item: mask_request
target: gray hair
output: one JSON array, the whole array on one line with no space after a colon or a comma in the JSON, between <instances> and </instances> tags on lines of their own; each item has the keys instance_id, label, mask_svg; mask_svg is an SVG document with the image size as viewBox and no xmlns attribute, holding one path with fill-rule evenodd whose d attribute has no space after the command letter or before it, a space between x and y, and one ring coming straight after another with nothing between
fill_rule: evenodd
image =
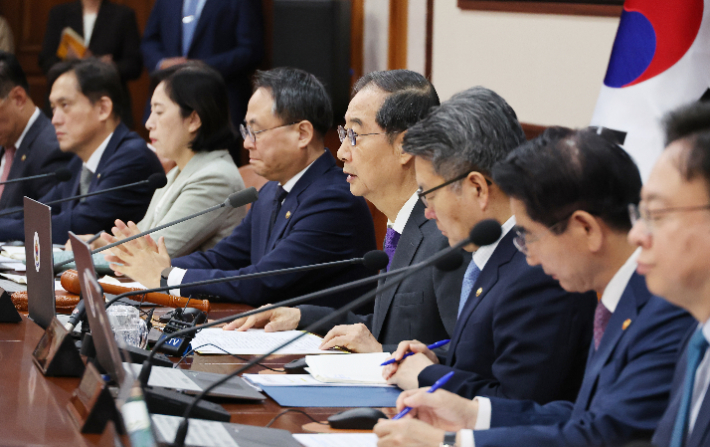
<instances>
[{"instance_id":1,"label":"gray hair","mask_svg":"<svg viewBox=\"0 0 710 447\"><path fill-rule=\"evenodd\" d=\"M473 87L457 94L437 107L424 119L410 128L404 136L403 147L404 151L427 160L431 162L436 173L447 180L468 172L477 171L490 177L493 166L499 161L503 160L514 149L526 141L524 133L514 111L503 98L491 90L481 87Z\"/></svg>"}]
</instances>

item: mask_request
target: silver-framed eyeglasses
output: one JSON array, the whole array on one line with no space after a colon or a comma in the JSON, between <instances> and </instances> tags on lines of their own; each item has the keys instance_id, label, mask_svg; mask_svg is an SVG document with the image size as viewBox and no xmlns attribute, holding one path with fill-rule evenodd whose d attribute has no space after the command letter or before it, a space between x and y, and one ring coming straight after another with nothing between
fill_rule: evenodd
<instances>
[{"instance_id":1,"label":"silver-framed eyeglasses","mask_svg":"<svg viewBox=\"0 0 710 447\"><path fill-rule=\"evenodd\" d=\"M705 205L678 207L672 207L650 210L646 205L640 204L629 204L628 207L630 220L633 227L640 222L644 224L645 232L649 235L653 234L655 224L666 214L676 212L682 212L706 210L710 210L710 204Z\"/></svg>"},{"instance_id":2,"label":"silver-framed eyeglasses","mask_svg":"<svg viewBox=\"0 0 710 447\"><path fill-rule=\"evenodd\" d=\"M352 128L346 129L340 124L337 128L338 135L341 143L345 141L346 138L350 140L351 146L355 146L357 141L358 136L359 137L373 135L384 135L384 132L376 133L359 134L355 132Z\"/></svg>"},{"instance_id":3,"label":"silver-framed eyeglasses","mask_svg":"<svg viewBox=\"0 0 710 447\"><path fill-rule=\"evenodd\" d=\"M539 240L542 236L530 234L524 227L515 226L514 229L516 235L513 240L514 245L519 251L527 256L528 254L528 245ZM573 213L549 227L548 230L555 233L560 226L568 221Z\"/></svg>"},{"instance_id":4,"label":"silver-framed eyeglasses","mask_svg":"<svg viewBox=\"0 0 710 447\"><path fill-rule=\"evenodd\" d=\"M264 132L292 125L298 123L298 121L293 122L284 124L270 128L254 131L250 125L244 123L240 124L239 129L242 137L245 141L248 137L252 143L256 143L256 136Z\"/></svg>"}]
</instances>

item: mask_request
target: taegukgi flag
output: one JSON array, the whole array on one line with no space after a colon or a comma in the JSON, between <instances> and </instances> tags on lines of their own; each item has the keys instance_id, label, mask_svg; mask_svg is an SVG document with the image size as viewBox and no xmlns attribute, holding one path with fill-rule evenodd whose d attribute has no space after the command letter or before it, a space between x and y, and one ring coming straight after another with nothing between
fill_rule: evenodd
<instances>
[{"instance_id":1,"label":"taegukgi flag","mask_svg":"<svg viewBox=\"0 0 710 447\"><path fill-rule=\"evenodd\" d=\"M608 68L593 116L591 125L602 127L616 137L618 142L630 153L639 166L643 179L647 178L654 163L664 146L662 119L666 113L682 105L703 99L710 100L710 0L626 0L623 9Z\"/></svg>"}]
</instances>

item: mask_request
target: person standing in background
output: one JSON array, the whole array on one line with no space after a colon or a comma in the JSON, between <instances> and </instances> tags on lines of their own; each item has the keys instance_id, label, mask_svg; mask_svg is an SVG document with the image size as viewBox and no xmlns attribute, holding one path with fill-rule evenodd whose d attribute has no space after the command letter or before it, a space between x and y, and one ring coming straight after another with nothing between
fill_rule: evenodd
<instances>
[{"instance_id":1,"label":"person standing in background","mask_svg":"<svg viewBox=\"0 0 710 447\"><path fill-rule=\"evenodd\" d=\"M130 7L116 4L109 0L77 0L70 3L66 3L55 6L50 11L41 52L39 56L39 65L46 76L52 67L61 60L57 55L57 50L60 44L63 30L68 27L84 38L85 45L88 49L84 57L94 56L105 62L115 64L120 76L123 92L122 122L129 128L133 128L133 119L127 85L127 81L136 79L141 75L143 67L140 49L140 36L134 10ZM68 58L80 58L77 54L70 50Z\"/></svg>"},{"instance_id":2,"label":"person standing in background","mask_svg":"<svg viewBox=\"0 0 710 447\"><path fill-rule=\"evenodd\" d=\"M0 16L0 50L5 51L10 53L14 53L14 38L10 27L6 19L2 16Z\"/></svg>"}]
</instances>

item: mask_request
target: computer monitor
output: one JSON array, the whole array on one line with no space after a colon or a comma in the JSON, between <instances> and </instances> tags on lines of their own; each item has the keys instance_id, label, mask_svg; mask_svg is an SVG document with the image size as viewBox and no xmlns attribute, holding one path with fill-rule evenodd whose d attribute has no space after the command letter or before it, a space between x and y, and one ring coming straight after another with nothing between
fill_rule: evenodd
<instances>
[{"instance_id":1,"label":"computer monitor","mask_svg":"<svg viewBox=\"0 0 710 447\"><path fill-rule=\"evenodd\" d=\"M28 303L29 318L44 329L48 327L56 315L55 284L53 266L53 254L51 222L51 207L24 196L24 216L25 238L26 268Z\"/></svg>"}]
</instances>

